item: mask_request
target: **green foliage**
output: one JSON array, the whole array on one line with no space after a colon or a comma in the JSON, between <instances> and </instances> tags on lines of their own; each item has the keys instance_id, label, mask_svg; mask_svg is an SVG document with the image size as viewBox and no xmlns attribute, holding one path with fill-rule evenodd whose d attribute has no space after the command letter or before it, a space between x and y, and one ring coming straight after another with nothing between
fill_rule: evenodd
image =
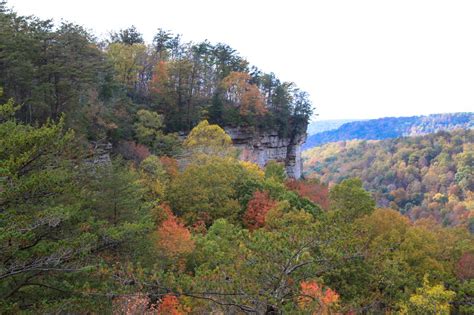
<instances>
[{"instance_id":1,"label":"green foliage","mask_svg":"<svg viewBox=\"0 0 474 315\"><path fill-rule=\"evenodd\" d=\"M146 51L146 46L141 43L130 44L126 43L115 42L110 44L107 49L107 55L114 68L115 79L129 89L132 90L138 85L138 79L140 74L144 69L143 60L147 58Z\"/></svg>"},{"instance_id":2,"label":"green foliage","mask_svg":"<svg viewBox=\"0 0 474 315\"><path fill-rule=\"evenodd\" d=\"M163 117L154 112L149 111L145 110L139 110L137 113L138 121L135 126L137 137L140 143L146 144L151 146L163 128Z\"/></svg>"},{"instance_id":3,"label":"green foliage","mask_svg":"<svg viewBox=\"0 0 474 315\"><path fill-rule=\"evenodd\" d=\"M377 209L370 215L358 219L353 227L356 236L363 233L364 237L357 237L361 241L360 246L364 246L364 254L362 259L352 264L347 264L337 269L326 278L329 285L337 290L346 301L352 304L378 303L388 309L397 309L400 301L407 301L412 293L422 284L424 275L429 274L430 276L446 283L453 283L453 276L452 269L465 246L473 247L472 241L465 231L459 230L448 230L433 226L413 226L408 219L392 209Z\"/></svg>"},{"instance_id":4,"label":"green foliage","mask_svg":"<svg viewBox=\"0 0 474 315\"><path fill-rule=\"evenodd\" d=\"M180 36L159 29L152 45L147 45L139 31L134 26L111 33L111 39L104 45L82 27L65 22L55 28L51 21L33 17L23 17L5 8L0 13L0 32L2 36L0 63L0 86L4 87L5 97L2 102L12 97L24 106L17 116L28 123L44 122L49 118L57 119L62 113L66 113L68 118L67 124L85 133L94 140L112 136L130 141L130 121L137 107L159 113L163 116L164 132L189 131L203 119L225 126L243 126L266 130L277 130L283 135L291 137L295 133L304 131L312 109L307 95L296 88L293 83L281 82L273 75L265 75L256 69L251 70L247 62L234 49L224 44L211 45L208 41L197 43L182 43ZM223 84L234 73L242 73L245 97L232 98ZM249 104L258 105L259 110L247 108Z\"/></svg>"},{"instance_id":5,"label":"green foliage","mask_svg":"<svg viewBox=\"0 0 474 315\"><path fill-rule=\"evenodd\" d=\"M269 219L269 229L259 229L250 234L246 230L241 230L223 220L215 221L206 235L197 240L196 256L200 258L195 261L200 262L193 285L198 287L200 292L217 292L213 297L220 305L206 305L196 309L202 312L207 312L218 309L224 312L235 310L260 313L270 310L296 310L295 294L299 287L300 281L331 265L330 256L324 256L329 260L320 260L321 256L327 254L324 240L328 236L314 220L311 215L303 211L292 212L284 214L277 211ZM217 261L206 259L210 254L215 257Z\"/></svg>"},{"instance_id":6,"label":"green foliage","mask_svg":"<svg viewBox=\"0 0 474 315\"><path fill-rule=\"evenodd\" d=\"M226 158L209 158L203 163L189 165L171 184L167 193L167 199L176 214L183 217L187 223L202 221L208 224L219 218L226 218L234 222L240 218L244 210L240 201L247 197L244 190L239 188L246 185L246 182L251 182L255 180L252 174L247 171L237 160Z\"/></svg>"},{"instance_id":7,"label":"green foliage","mask_svg":"<svg viewBox=\"0 0 474 315\"><path fill-rule=\"evenodd\" d=\"M474 280L470 279L470 280L462 282L455 290L456 294L456 299L453 304L455 305L457 310L462 314L472 314L474 311L474 306L470 302L474 294Z\"/></svg>"},{"instance_id":8,"label":"green foliage","mask_svg":"<svg viewBox=\"0 0 474 315\"><path fill-rule=\"evenodd\" d=\"M76 310L74 305L86 297L88 290L98 291L107 284L96 273L98 264L102 261L102 254L114 255L123 243L131 244L134 238L144 234L149 228L143 206L129 177L113 168L109 168L104 173L96 168L90 170L95 178L92 180L79 170L91 168L75 158L79 153L73 131L64 131L64 119L56 123L49 122L39 127L34 127L11 120L0 123L0 280L1 312L9 310L14 312L27 308L37 312L52 311L57 307L64 310L68 304L71 311ZM93 309L108 301L91 299L87 305Z\"/></svg>"},{"instance_id":9,"label":"green foliage","mask_svg":"<svg viewBox=\"0 0 474 315\"><path fill-rule=\"evenodd\" d=\"M135 26L128 27L130 28L120 30L119 32L115 32L111 34L111 40L112 42L125 44L127 45L142 44L144 43L142 36L136 28Z\"/></svg>"},{"instance_id":10,"label":"green foliage","mask_svg":"<svg viewBox=\"0 0 474 315\"><path fill-rule=\"evenodd\" d=\"M269 161L265 167L265 178L270 179L272 178L276 181L283 183L286 178L286 172L283 164L272 160L270 161Z\"/></svg>"},{"instance_id":11,"label":"green foliage","mask_svg":"<svg viewBox=\"0 0 474 315\"><path fill-rule=\"evenodd\" d=\"M341 215L350 220L352 220L371 213L375 208L375 202L369 193L363 189L361 179L347 179L336 185L330 190L330 210L341 212Z\"/></svg>"},{"instance_id":12,"label":"green foliage","mask_svg":"<svg viewBox=\"0 0 474 315\"><path fill-rule=\"evenodd\" d=\"M166 172L165 168L157 156L151 155L143 160L140 165L140 173L142 181L146 187L148 187L151 197L156 199L163 196L164 192L165 185L169 183L170 178Z\"/></svg>"},{"instance_id":13,"label":"green foliage","mask_svg":"<svg viewBox=\"0 0 474 315\"><path fill-rule=\"evenodd\" d=\"M126 225L139 218L143 223L147 219L146 206L142 201L144 197L144 189L139 182L138 175L128 169L121 160L116 160L108 164L98 165L94 167L86 167L83 171L87 178L87 183L83 188L82 192L84 201L83 206L97 213L95 218L109 222L116 226L121 222Z\"/></svg>"},{"instance_id":14,"label":"green foliage","mask_svg":"<svg viewBox=\"0 0 474 315\"><path fill-rule=\"evenodd\" d=\"M1 104L0 107L0 122L2 122L12 118L14 116L15 112L19 110L20 108L20 106L15 106L13 99L9 99L6 104ZM0 90L0 97L2 94L2 90Z\"/></svg>"},{"instance_id":15,"label":"green foliage","mask_svg":"<svg viewBox=\"0 0 474 315\"><path fill-rule=\"evenodd\" d=\"M17 115L24 121L32 123L36 121L44 122L49 118L57 119L65 112L69 113L68 120L76 121L87 103L91 96L99 94L102 87L107 84L104 79L107 75L108 71L101 52L95 42L94 38L82 27L69 23L64 22L56 27L48 20L43 21L35 17L22 17L10 11L1 11L0 16L0 32L2 36L0 63L0 84L3 88L5 100L12 97L23 106Z\"/></svg>"},{"instance_id":16,"label":"green foliage","mask_svg":"<svg viewBox=\"0 0 474 315\"><path fill-rule=\"evenodd\" d=\"M180 151L180 142L178 136L175 134L164 134L162 130L164 129L163 121L163 117L157 113L142 109L137 112L138 121L134 124L136 136L139 143L143 144L151 148L156 155L177 155Z\"/></svg>"}]
</instances>

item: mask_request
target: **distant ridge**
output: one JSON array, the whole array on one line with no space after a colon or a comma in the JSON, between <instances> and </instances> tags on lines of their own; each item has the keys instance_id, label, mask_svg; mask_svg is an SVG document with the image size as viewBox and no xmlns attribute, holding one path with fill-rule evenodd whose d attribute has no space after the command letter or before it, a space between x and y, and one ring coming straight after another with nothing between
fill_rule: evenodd
<instances>
[{"instance_id":1,"label":"distant ridge","mask_svg":"<svg viewBox=\"0 0 474 315\"><path fill-rule=\"evenodd\" d=\"M460 128L465 129L470 129L474 128L474 112L460 113L436 114L425 116L399 117L388 117L384 118L360 121L354 121L342 124L338 129L320 132L309 136L302 149L307 149L325 144L325 143L357 139L366 140L378 140L408 136L420 135L437 132L443 130L452 130Z\"/></svg>"},{"instance_id":2,"label":"distant ridge","mask_svg":"<svg viewBox=\"0 0 474 315\"><path fill-rule=\"evenodd\" d=\"M334 119L332 120L321 120L312 122L308 125L307 132L307 133L310 137L311 135L327 131L334 130L346 123L357 121L362 121L358 119Z\"/></svg>"}]
</instances>

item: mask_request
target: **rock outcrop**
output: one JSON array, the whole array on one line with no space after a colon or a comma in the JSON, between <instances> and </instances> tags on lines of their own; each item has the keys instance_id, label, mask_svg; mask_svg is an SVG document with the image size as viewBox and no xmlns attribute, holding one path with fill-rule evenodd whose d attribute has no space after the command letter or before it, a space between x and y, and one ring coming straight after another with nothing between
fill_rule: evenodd
<instances>
[{"instance_id":1,"label":"rock outcrop","mask_svg":"<svg viewBox=\"0 0 474 315\"><path fill-rule=\"evenodd\" d=\"M86 165L90 166L107 165L111 165L111 160L112 144L109 142L98 141L96 142L91 142L89 146L89 153L85 161Z\"/></svg>"},{"instance_id":2,"label":"rock outcrop","mask_svg":"<svg viewBox=\"0 0 474 315\"><path fill-rule=\"evenodd\" d=\"M302 174L302 161L301 156L302 146L306 139L306 133L297 135L291 138L283 138L279 136L277 132L269 132L259 133L251 129L237 128L225 128L225 130L231 137L235 147L240 151L240 159L253 162L263 167L271 160L284 163L288 177L299 179Z\"/></svg>"}]
</instances>

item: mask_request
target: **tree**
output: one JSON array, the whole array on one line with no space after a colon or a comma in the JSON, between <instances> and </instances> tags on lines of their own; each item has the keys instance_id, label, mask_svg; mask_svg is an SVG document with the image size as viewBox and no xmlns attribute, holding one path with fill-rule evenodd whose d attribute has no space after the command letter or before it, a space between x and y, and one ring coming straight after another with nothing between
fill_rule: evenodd
<instances>
[{"instance_id":1,"label":"tree","mask_svg":"<svg viewBox=\"0 0 474 315\"><path fill-rule=\"evenodd\" d=\"M208 159L204 162L189 165L171 184L167 193L167 199L175 214L182 217L188 225L198 221L202 221L209 225L217 218L227 218L230 220L236 220L241 217L242 210L238 198L237 190L240 185L239 182L244 180L247 174L237 161L228 159L217 158Z\"/></svg>"},{"instance_id":2,"label":"tree","mask_svg":"<svg viewBox=\"0 0 474 315\"><path fill-rule=\"evenodd\" d=\"M471 203L472 197L469 181L473 177L468 169L472 159L470 154L472 142L472 131L461 129L447 133L426 135L419 137L411 137L378 141L364 141L356 140L329 144L303 152L305 162L306 176L316 178L331 185L338 183L345 179L356 177L361 179L365 188L371 192L379 207L390 207L398 210L414 220L430 217L436 220L440 223L452 226L467 226L469 219L468 209Z\"/></svg>"},{"instance_id":3,"label":"tree","mask_svg":"<svg viewBox=\"0 0 474 315\"><path fill-rule=\"evenodd\" d=\"M265 178L268 179L274 178L273 179L278 182L283 183L286 178L286 172L283 164L275 161L271 160L266 164L265 169Z\"/></svg>"},{"instance_id":4,"label":"tree","mask_svg":"<svg viewBox=\"0 0 474 315\"><path fill-rule=\"evenodd\" d=\"M148 110L141 109L137 113L138 120L134 125L136 135L138 142L152 148L153 153L157 155L174 155L179 153L180 149L180 142L176 134L164 134L163 129L164 128L163 121L163 116Z\"/></svg>"},{"instance_id":5,"label":"tree","mask_svg":"<svg viewBox=\"0 0 474 315\"><path fill-rule=\"evenodd\" d=\"M41 283L45 284L71 269L79 273L82 267L80 256L91 252L95 247L92 234L80 232L76 221L80 214L78 201L74 196L71 181L77 175L73 172L70 146L74 135L72 131L64 132L63 128L64 124L63 120L57 124L51 123L35 128L21 124L10 118L0 123L0 239L1 253L0 278L3 282L0 286L0 294L3 301L2 307L24 301L18 307L24 307L23 303L35 303L53 292L41 288ZM12 111L11 104L0 105L0 112L4 114ZM44 279L43 274L49 274L50 279ZM39 283L32 286L28 283ZM26 295L27 290L32 293Z\"/></svg>"},{"instance_id":6,"label":"tree","mask_svg":"<svg viewBox=\"0 0 474 315\"><path fill-rule=\"evenodd\" d=\"M146 53L147 49L144 44L135 44L131 45L118 42L113 42L107 48L107 55L112 64L115 71L114 74L115 79L129 89L129 91L133 91L139 87L140 74L145 70L145 60L147 57Z\"/></svg>"},{"instance_id":7,"label":"tree","mask_svg":"<svg viewBox=\"0 0 474 315\"><path fill-rule=\"evenodd\" d=\"M152 146L156 140L161 134L161 130L163 129L163 117L155 112L148 111L142 109L137 112L137 116L138 120L135 126L138 142L151 146Z\"/></svg>"},{"instance_id":8,"label":"tree","mask_svg":"<svg viewBox=\"0 0 474 315\"><path fill-rule=\"evenodd\" d=\"M207 156L213 157L217 156L222 157L231 156L234 152L232 145L232 140L228 134L223 129L217 125L211 125L205 120L200 122L197 126L192 129L183 144L184 148L192 155L196 158L201 158Z\"/></svg>"},{"instance_id":9,"label":"tree","mask_svg":"<svg viewBox=\"0 0 474 315\"><path fill-rule=\"evenodd\" d=\"M140 166L140 176L143 183L149 190L150 196L155 202L162 198L164 194L164 190L169 181L169 178L163 165L160 159L156 156L152 155L143 160Z\"/></svg>"},{"instance_id":10,"label":"tree","mask_svg":"<svg viewBox=\"0 0 474 315\"><path fill-rule=\"evenodd\" d=\"M290 136L298 135L306 131L308 122L313 112L312 105L309 99L308 93L300 90L296 88L293 92L293 99L291 121L291 126L292 128Z\"/></svg>"},{"instance_id":11,"label":"tree","mask_svg":"<svg viewBox=\"0 0 474 315\"><path fill-rule=\"evenodd\" d=\"M132 26L126 29L123 29L118 32L115 32L111 34L111 41L114 43L120 43L128 45L140 44L144 43L142 35L136 28L136 27L132 25Z\"/></svg>"},{"instance_id":12,"label":"tree","mask_svg":"<svg viewBox=\"0 0 474 315\"><path fill-rule=\"evenodd\" d=\"M122 222L130 222L136 219L142 220L146 220L146 206L143 202L144 194L144 188L139 182L138 174L128 169L126 165L120 160L115 160L108 164L100 164L82 170L84 174L88 176L87 181L83 187L83 197L85 206L96 212L96 217L105 220L118 227ZM139 218L143 215L145 217Z\"/></svg>"},{"instance_id":13,"label":"tree","mask_svg":"<svg viewBox=\"0 0 474 315\"><path fill-rule=\"evenodd\" d=\"M267 112L266 111L264 100L257 86L250 83L250 74L243 72L232 72L222 80L222 86L225 90L226 100L239 109L240 115L245 116L251 116L249 115L260 116Z\"/></svg>"},{"instance_id":14,"label":"tree","mask_svg":"<svg viewBox=\"0 0 474 315\"><path fill-rule=\"evenodd\" d=\"M179 36L173 38L173 34L160 28L155 35L153 39L153 45L155 49L155 50L159 55L159 60L164 60L168 57L166 53L168 49L172 49L174 45L174 42L179 41Z\"/></svg>"},{"instance_id":15,"label":"tree","mask_svg":"<svg viewBox=\"0 0 474 315\"><path fill-rule=\"evenodd\" d=\"M401 314L435 314L446 315L450 314L450 303L455 297L455 292L448 290L441 284L435 285L431 285L427 276L425 276L422 287L417 290L416 294L411 295L408 302L401 304Z\"/></svg>"},{"instance_id":16,"label":"tree","mask_svg":"<svg viewBox=\"0 0 474 315\"><path fill-rule=\"evenodd\" d=\"M285 183L287 188L296 192L302 197L306 197L313 202L321 206L322 208L327 210L329 207L329 190L327 185L322 184L317 181L313 180L290 180Z\"/></svg>"},{"instance_id":17,"label":"tree","mask_svg":"<svg viewBox=\"0 0 474 315\"><path fill-rule=\"evenodd\" d=\"M298 305L302 310L312 312L312 314L332 314L331 309L334 309L335 305L339 300L339 296L336 292L329 288L327 288L323 291L321 287L317 282L313 280L303 281L300 284L300 295L298 299Z\"/></svg>"},{"instance_id":18,"label":"tree","mask_svg":"<svg viewBox=\"0 0 474 315\"><path fill-rule=\"evenodd\" d=\"M169 315L181 315L189 313L185 311L184 307L181 306L177 297L173 295L169 294L166 294L162 299L158 307L157 312L158 314Z\"/></svg>"},{"instance_id":19,"label":"tree","mask_svg":"<svg viewBox=\"0 0 474 315\"><path fill-rule=\"evenodd\" d=\"M248 203L246 211L243 217L243 221L246 226L251 230L253 230L265 226L265 217L267 213L270 209L276 205L276 202L269 198L268 192L255 191L252 199Z\"/></svg>"},{"instance_id":20,"label":"tree","mask_svg":"<svg viewBox=\"0 0 474 315\"><path fill-rule=\"evenodd\" d=\"M343 228L344 233L352 235L363 253L360 260L356 260L354 264L346 264L324 277L325 283L338 291L349 304L364 305L377 304L370 307L375 311L381 312L385 310L396 309L401 301L406 301L415 290L423 284L423 277L428 274L433 278L446 283L452 283L454 278L453 268L464 249L467 231L441 228L426 222L415 227L407 217L392 209L376 209L372 214L356 219L354 223ZM352 233L349 229L352 224Z\"/></svg>"},{"instance_id":21,"label":"tree","mask_svg":"<svg viewBox=\"0 0 474 315\"><path fill-rule=\"evenodd\" d=\"M335 186L330 191L330 210L342 212L345 217L350 220L372 213L375 208L375 202L367 191L364 190L360 179L348 179Z\"/></svg>"},{"instance_id":22,"label":"tree","mask_svg":"<svg viewBox=\"0 0 474 315\"><path fill-rule=\"evenodd\" d=\"M124 159L133 161L137 164L141 163L145 159L151 155L151 153L148 148L148 147L142 144L137 143L133 141L121 141L118 145L117 150Z\"/></svg>"},{"instance_id":23,"label":"tree","mask_svg":"<svg viewBox=\"0 0 474 315\"><path fill-rule=\"evenodd\" d=\"M0 15L0 31L2 38L0 61L0 86L4 87L5 98L13 98L19 103L24 105L17 113L17 117L26 122L32 123L36 122L43 123L49 118L58 119L64 111L69 114L66 123L72 127L72 122L81 119L82 111L90 99L90 95L101 90L106 84L104 79L109 74L101 52L93 36L80 26L64 22L54 28L51 20L41 20L36 17L22 17L11 11L2 11Z\"/></svg>"},{"instance_id":24,"label":"tree","mask_svg":"<svg viewBox=\"0 0 474 315\"><path fill-rule=\"evenodd\" d=\"M301 211L292 211L285 213L274 208L267 215L268 222L266 228L249 233L234 226L222 219L215 221L206 234L197 241L196 254L199 258L193 286L204 293L196 296L213 300L217 304L211 304L200 310L204 312L218 311L227 312L238 311L260 313L294 312L298 307L298 300L301 282L333 268L336 253L342 253L337 250L337 238L327 226L317 224L311 214ZM335 301L335 296L330 298L328 292L328 300ZM347 251L344 255L350 255Z\"/></svg>"},{"instance_id":25,"label":"tree","mask_svg":"<svg viewBox=\"0 0 474 315\"><path fill-rule=\"evenodd\" d=\"M163 157L160 157L160 161L166 172L167 176L170 180L173 180L178 174L178 160L175 159L170 157L165 156L161 156Z\"/></svg>"},{"instance_id":26,"label":"tree","mask_svg":"<svg viewBox=\"0 0 474 315\"><path fill-rule=\"evenodd\" d=\"M157 229L157 248L161 251L162 255L178 262L178 259L183 258L183 256L191 253L194 249L194 241L192 240L190 231L174 216L169 207L165 205L163 208L165 213L166 218Z\"/></svg>"},{"instance_id":27,"label":"tree","mask_svg":"<svg viewBox=\"0 0 474 315\"><path fill-rule=\"evenodd\" d=\"M98 291L107 284L93 267L103 260L105 251L112 256L125 243L133 247L133 238L143 236L149 228L145 209L137 199L125 208L119 208L125 205L122 201L132 196L129 191L123 191L119 187L130 187L134 183L119 181L116 176L113 181L117 188L112 188L107 181L95 192L83 170L92 167L84 162L73 132L65 129L63 119L56 123L50 122L38 127L27 126L10 118L0 122L0 278L0 295L2 302L0 306L2 312L18 312L25 309L48 312L60 307L74 312L79 310L82 301L89 300L88 308L102 309L104 300L85 298L83 287ZM1 105L0 113L11 112L11 105ZM104 199L99 201L95 199L99 191ZM105 258L104 266L108 264Z\"/></svg>"},{"instance_id":28,"label":"tree","mask_svg":"<svg viewBox=\"0 0 474 315\"><path fill-rule=\"evenodd\" d=\"M467 252L466 251L461 257L457 263L455 272L458 277L459 278L463 280L469 280L474 279L474 254Z\"/></svg>"}]
</instances>

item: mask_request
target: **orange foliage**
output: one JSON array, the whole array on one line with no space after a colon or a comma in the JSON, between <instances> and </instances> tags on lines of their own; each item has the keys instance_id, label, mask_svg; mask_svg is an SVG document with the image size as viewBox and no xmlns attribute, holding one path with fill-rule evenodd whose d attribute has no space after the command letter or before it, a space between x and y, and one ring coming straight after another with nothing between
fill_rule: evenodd
<instances>
[{"instance_id":1,"label":"orange foliage","mask_svg":"<svg viewBox=\"0 0 474 315\"><path fill-rule=\"evenodd\" d=\"M267 213L270 209L276 205L276 202L270 199L268 192L255 191L252 198L247 205L247 209L244 215L243 220L244 224L251 230L254 230L261 227L265 225L265 217Z\"/></svg>"},{"instance_id":2,"label":"orange foliage","mask_svg":"<svg viewBox=\"0 0 474 315\"><path fill-rule=\"evenodd\" d=\"M291 190L295 192L299 195L308 199L322 207L323 209L327 210L329 206L329 191L328 186L314 181L304 181L290 180L286 182L286 187Z\"/></svg>"},{"instance_id":3,"label":"orange foliage","mask_svg":"<svg viewBox=\"0 0 474 315\"><path fill-rule=\"evenodd\" d=\"M195 245L190 232L172 213L168 205L163 205L163 209L166 215L166 218L159 227L157 232L158 240L157 247L162 251L164 255L170 258L178 258L193 251Z\"/></svg>"},{"instance_id":4,"label":"orange foliage","mask_svg":"<svg viewBox=\"0 0 474 315\"><path fill-rule=\"evenodd\" d=\"M152 79L150 82L150 89L153 93L160 94L158 93L163 93L165 88L169 81L168 68L167 63L164 61L159 61L155 67L153 72Z\"/></svg>"},{"instance_id":5,"label":"orange foliage","mask_svg":"<svg viewBox=\"0 0 474 315\"><path fill-rule=\"evenodd\" d=\"M249 74L244 72L231 72L227 77L222 80L222 85L226 91L227 100L239 106L241 115L247 115L252 112L258 115L263 115L266 111L264 99L257 86L254 84L249 83L251 78Z\"/></svg>"},{"instance_id":6,"label":"orange foliage","mask_svg":"<svg viewBox=\"0 0 474 315\"><path fill-rule=\"evenodd\" d=\"M329 288L325 291L323 298L322 296L322 303L328 305L336 303L339 299L339 296L336 291L333 290Z\"/></svg>"},{"instance_id":7,"label":"orange foliage","mask_svg":"<svg viewBox=\"0 0 474 315\"><path fill-rule=\"evenodd\" d=\"M300 293L301 295L299 299L299 303L300 307L304 309L308 307L316 300L318 300L318 298L322 296L322 291L319 285L314 281L302 281L300 284L301 289Z\"/></svg>"},{"instance_id":8,"label":"orange foliage","mask_svg":"<svg viewBox=\"0 0 474 315\"><path fill-rule=\"evenodd\" d=\"M300 284L301 289L300 292L300 296L298 300L298 304L301 309L307 310L312 312L312 314L328 314L331 307L339 301L339 295L333 290L329 288L323 291L317 282L313 280L309 281L302 281Z\"/></svg>"},{"instance_id":9,"label":"orange foliage","mask_svg":"<svg viewBox=\"0 0 474 315\"><path fill-rule=\"evenodd\" d=\"M169 294L164 296L158 308L158 314L165 315L180 315L185 314L187 313L182 306L181 306L177 297Z\"/></svg>"}]
</instances>

